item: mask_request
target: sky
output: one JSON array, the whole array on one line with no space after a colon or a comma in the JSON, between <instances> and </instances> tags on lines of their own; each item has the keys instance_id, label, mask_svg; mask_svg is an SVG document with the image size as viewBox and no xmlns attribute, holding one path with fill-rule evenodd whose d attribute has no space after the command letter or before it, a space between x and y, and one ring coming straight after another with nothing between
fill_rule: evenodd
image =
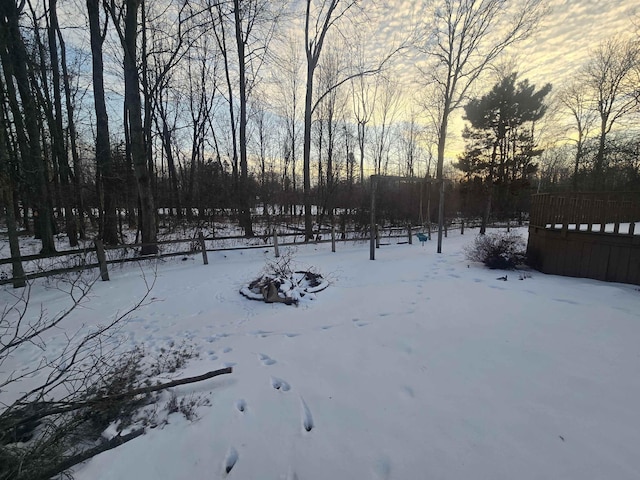
<instances>
[{"instance_id":1,"label":"sky","mask_svg":"<svg viewBox=\"0 0 640 480\"><path fill-rule=\"evenodd\" d=\"M141 344L150 361L170 345L189 346L196 355L174 374L161 374L162 382L232 366L234 373L174 389L178 401L196 402L193 421L166 410L171 395L165 391L156 408L146 412L160 426L73 469L76 480L237 479L286 480L362 479L371 480L429 479L434 480L489 479L637 480L640 476L639 356L640 316L638 286L548 275L525 269L518 271L494 271L466 259L465 248L473 243L478 229L466 229L464 235L450 229L441 254L436 254L436 242L398 244L396 239L384 239L374 261L369 260L369 242L338 243L334 254L329 243L301 245L290 251L294 269L313 269L330 282L328 288L304 299L298 307L247 300L238 291L260 275L267 264L275 261L272 247L209 253L209 266L197 255L141 265L128 264L110 270L110 282L96 282L86 303L42 337L42 347L28 343L1 364L0 381L13 370L24 371L44 357L55 358L73 332L87 333L137 301L145 291L145 282L156 278L150 301L133 313L117 332L124 350ZM50 316L69 304L54 280L37 279L30 292L32 310L25 321L38 317L41 305ZM45 371L0 391L0 402L7 402L45 376ZM11 302L14 291L9 285L0 289L0 305ZM115 423L102 433L110 439L117 431Z\"/></svg>"},{"instance_id":2,"label":"sky","mask_svg":"<svg viewBox=\"0 0 640 480\"><path fill-rule=\"evenodd\" d=\"M560 84L576 72L588 58L591 50L601 42L610 38L619 38L632 35L636 30L633 22L640 24L640 8L635 2L628 0L610 0L606 1L588 0L549 0L549 13L544 17L537 30L531 37L507 52L508 56L515 59L521 73L536 82L549 82L553 84ZM398 39L407 34L407 26L421 21L428 25L428 20L421 17L420 3L408 0L390 0L384 16L379 19L382 25L378 31L386 44L393 38ZM411 66L404 63L403 68Z\"/></svg>"},{"instance_id":3,"label":"sky","mask_svg":"<svg viewBox=\"0 0 640 480\"><path fill-rule=\"evenodd\" d=\"M505 58L514 64L520 75L538 86L551 83L556 90L573 77L589 57L590 51L607 38L631 36L637 30L632 21L639 23L636 2L625 0L549 0L550 12L543 20L533 36L506 52ZM368 52L372 58L379 57L406 38L416 24L429 25L429 19L424 17L426 11L422 1L401 0L388 0L381 2L361 2L361 7L367 16L366 21L359 17L342 28L347 41L352 36L368 36ZM403 88L404 108L397 120L407 120L412 110L424 103L422 81L416 65L424 65L424 57L408 49L394 60L394 65L388 73ZM459 111L454 117L449 131L448 156L452 160L464 148L461 139L463 124ZM113 77L107 89L112 100L112 118L116 119L120 117L122 84ZM301 22L287 19L287 26L296 30L301 40L302 27ZM477 85L476 94L480 95L490 88L489 83ZM84 28L67 30L69 34L83 35ZM62 5L71 9L78 8L79 3L69 2ZM302 2L295 0L292 5L302 11ZM76 16L74 22L79 25L85 21Z\"/></svg>"}]
</instances>

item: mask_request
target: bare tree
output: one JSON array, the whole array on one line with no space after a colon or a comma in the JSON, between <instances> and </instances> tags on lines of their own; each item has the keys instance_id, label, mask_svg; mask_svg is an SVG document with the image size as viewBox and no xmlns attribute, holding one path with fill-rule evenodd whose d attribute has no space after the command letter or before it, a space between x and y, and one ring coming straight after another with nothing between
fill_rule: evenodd
<instances>
[{"instance_id":1,"label":"bare tree","mask_svg":"<svg viewBox=\"0 0 640 480\"><path fill-rule=\"evenodd\" d=\"M611 131L613 126L636 108L636 99L633 91L638 87L632 83L632 75L640 64L640 40L623 40L611 39L601 44L595 51L590 61L585 68L584 73L588 85L592 93L595 106L600 121L598 150L595 159L593 188L602 189L605 185L604 171L606 156L605 152L607 136Z\"/></svg>"},{"instance_id":2,"label":"bare tree","mask_svg":"<svg viewBox=\"0 0 640 480\"><path fill-rule=\"evenodd\" d=\"M340 22L352 11L360 8L356 0L306 0L305 4L304 27L304 33L306 64L306 84L304 118L303 159L303 190L305 226L305 237L307 241L313 238L312 226L310 165L311 157L311 131L314 112L322 100L335 89L355 78L379 73L387 62L405 46L393 47L375 66L355 65L338 75L338 81L325 91L316 95L314 88L315 75L329 32L337 30Z\"/></svg>"},{"instance_id":3,"label":"bare tree","mask_svg":"<svg viewBox=\"0 0 640 480\"><path fill-rule=\"evenodd\" d=\"M378 100L374 106L374 117L377 121L373 133L373 151L374 171L376 175L384 175L388 174L388 160L392 129L399 112L399 107L400 93L395 82L383 77L376 79L380 82Z\"/></svg>"},{"instance_id":4,"label":"bare tree","mask_svg":"<svg viewBox=\"0 0 640 480\"><path fill-rule=\"evenodd\" d=\"M24 287L26 283L24 278L25 274L20 257L20 250L13 196L15 179L13 177L12 172L16 157L15 152L11 152L9 137L8 133L10 132L9 122L9 118L4 99L5 97L5 89L1 76L0 79L0 200L4 204L7 229L11 258L12 258L12 276L14 280L13 284L14 288L19 288ZM10 160L13 156L14 161Z\"/></svg>"},{"instance_id":5,"label":"bare tree","mask_svg":"<svg viewBox=\"0 0 640 480\"><path fill-rule=\"evenodd\" d=\"M378 81L371 81L366 77L360 76L352 80L352 89L353 111L357 127L357 139L359 151L359 163L360 183L364 185L364 163L367 126L371 120L373 112L373 107L376 101Z\"/></svg>"},{"instance_id":6,"label":"bare tree","mask_svg":"<svg viewBox=\"0 0 640 480\"><path fill-rule=\"evenodd\" d=\"M42 244L42 253L50 253L56 251L53 236L53 224L45 171L45 165L41 142L40 121L34 90L37 90L33 73L29 71L30 62L26 46L20 30L19 18L24 2L18 6L14 0L0 2L0 59L5 80L5 93L15 125L20 154L23 164L23 170L26 174L25 182L29 193L29 200L33 202L36 234L40 236Z\"/></svg>"},{"instance_id":7,"label":"bare tree","mask_svg":"<svg viewBox=\"0 0 640 480\"><path fill-rule=\"evenodd\" d=\"M100 5L99 0L86 0L89 23L90 40L92 60L93 97L96 116L96 139L95 147L96 169L96 184L100 209L100 223L99 234L105 244L109 245L118 244L117 225L117 219L115 211L115 196L108 116L105 98L103 48L107 26L108 18L106 14L103 27L100 22Z\"/></svg>"},{"instance_id":8,"label":"bare tree","mask_svg":"<svg viewBox=\"0 0 640 480\"><path fill-rule=\"evenodd\" d=\"M434 61L433 68L426 74L428 83L435 85L438 105L438 152L436 170L436 175L440 190L438 217L439 226L437 252L442 253L442 238L444 222L444 188L443 171L445 150L450 116L454 111L462 106L471 87L490 63L494 61L507 47L528 37L532 34L546 10L546 0L526 0L522 2L510 2L506 0L439 0L428 12L425 23L427 29L423 52Z\"/></svg>"},{"instance_id":9,"label":"bare tree","mask_svg":"<svg viewBox=\"0 0 640 480\"><path fill-rule=\"evenodd\" d=\"M275 59L278 69L273 79L276 95L276 111L283 117L286 132L283 149L284 153L283 180L283 189L288 193L290 187L293 191L292 197L296 197L297 185L297 166L299 143L299 115L300 103L299 99L300 87L300 71L302 64L301 52L293 37L290 35L284 40L284 44L280 50L284 53ZM289 177L289 165L291 173Z\"/></svg>"},{"instance_id":10,"label":"bare tree","mask_svg":"<svg viewBox=\"0 0 640 480\"><path fill-rule=\"evenodd\" d=\"M142 0L125 0L122 9L116 4L116 0L110 0L108 7L119 37L124 54L123 58L124 70L125 98L124 102L126 131L135 175L137 183L140 208L140 216L143 247L141 251L141 255L152 255L158 252L157 242L156 212L152 189L151 174L147 160L147 149L151 145L145 145L145 134L142 115L142 106L140 90L140 73L138 69L138 52L139 14Z\"/></svg>"},{"instance_id":11,"label":"bare tree","mask_svg":"<svg viewBox=\"0 0 640 480\"><path fill-rule=\"evenodd\" d=\"M573 180L572 182L574 191L578 190L578 176L580 165L583 160L585 152L585 143L594 124L596 119L596 113L593 109L593 104L584 84L574 81L563 88L558 95L558 99L562 107L571 115L573 122L571 128L577 136L575 139L576 149L573 172Z\"/></svg>"}]
</instances>

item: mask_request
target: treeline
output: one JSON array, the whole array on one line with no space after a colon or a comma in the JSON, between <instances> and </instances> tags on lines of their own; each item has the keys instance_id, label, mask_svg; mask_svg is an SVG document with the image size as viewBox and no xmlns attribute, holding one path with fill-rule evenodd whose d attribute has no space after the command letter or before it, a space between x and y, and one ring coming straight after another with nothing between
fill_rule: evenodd
<instances>
[{"instance_id":1,"label":"treeline","mask_svg":"<svg viewBox=\"0 0 640 480\"><path fill-rule=\"evenodd\" d=\"M500 217L512 217L528 210L528 200L530 192L563 191L640 191L640 42L637 37L629 40L613 39L600 44L571 81L556 88L553 92L550 84L537 87L514 73L504 74L486 94L470 100L464 107L465 128L462 135L465 141L465 150L454 165L464 176L459 182L462 202L467 213L488 218L489 214Z\"/></svg>"},{"instance_id":2,"label":"treeline","mask_svg":"<svg viewBox=\"0 0 640 480\"><path fill-rule=\"evenodd\" d=\"M542 0L507 6L500 0L477 2L442 0L426 5L420 27L406 25L406 37L382 49L366 50L367 33L378 34L376 20L386 20L390 12L381 5L339 0L274 1L264 0L88 0L77 2L10 0L0 2L0 186L13 256L18 256L17 235L21 229L41 239L43 253L54 251L54 234L63 230L73 247L90 230L107 244L121 243L123 223L139 231L145 254L155 254L159 211L188 221L225 212L235 218L245 235L254 236L254 215L300 215L307 239L313 236L313 223L332 222L337 211L366 219L369 200L368 179L372 174L411 178L409 182L392 181L379 200L390 220L422 222L445 215L501 216L526 211L526 197L531 190L555 188L594 189L631 188L637 179L637 137L625 133L638 126L638 41L605 43L597 50L575 85L537 87L509 72L477 99L469 98L506 48L532 35L546 11ZM393 61L408 50L433 67L414 72L424 87L408 94L393 71ZM468 125L463 134L467 147L452 169L443 161L454 114L462 110ZM575 119L551 143L549 130L541 127L551 115Z\"/></svg>"}]
</instances>

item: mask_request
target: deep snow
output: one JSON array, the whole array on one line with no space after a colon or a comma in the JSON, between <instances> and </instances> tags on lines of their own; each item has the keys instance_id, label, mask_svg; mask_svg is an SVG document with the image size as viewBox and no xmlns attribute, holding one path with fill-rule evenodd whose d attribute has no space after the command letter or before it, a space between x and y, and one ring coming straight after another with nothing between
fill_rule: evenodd
<instances>
[{"instance_id":1,"label":"deep snow","mask_svg":"<svg viewBox=\"0 0 640 480\"><path fill-rule=\"evenodd\" d=\"M496 279L505 274L466 261L462 247L472 242L477 230L449 235L439 256L434 243L382 246L370 262L368 243L340 244L334 254L329 244L299 246L293 254L297 268L315 267L332 285L298 307L249 301L238 290L260 273L273 249L209 253L208 267L196 255L185 261L174 259L158 264L152 303L137 310L122 331L128 346L143 343L149 352L173 342L190 341L201 354L173 378L233 365L233 374L176 389L178 395L205 395L212 404L197 408L198 419L190 423L179 414L170 415L168 424L75 468L77 480L234 479L520 479L640 479L640 294L636 286L544 275L537 272L507 272L507 282ZM75 311L65 327L70 331L103 321L136 301L144 291L140 268L130 265L111 271L111 282L96 282L89 303ZM39 280L32 289L32 303L55 313L68 301L63 294ZM34 347L21 350L11 359L14 369L35 361L44 353ZM64 331L47 338L47 348L53 351L63 343ZM0 303L7 301L10 288L0 289ZM148 280L154 275L151 265L142 268ZM2 392L5 403L12 392Z\"/></svg>"}]
</instances>

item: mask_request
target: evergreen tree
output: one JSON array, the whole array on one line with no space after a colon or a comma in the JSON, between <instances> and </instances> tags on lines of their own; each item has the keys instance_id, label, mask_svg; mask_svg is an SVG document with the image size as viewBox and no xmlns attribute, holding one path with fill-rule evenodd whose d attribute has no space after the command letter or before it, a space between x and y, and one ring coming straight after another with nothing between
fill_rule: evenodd
<instances>
[{"instance_id":1,"label":"evergreen tree","mask_svg":"<svg viewBox=\"0 0 640 480\"><path fill-rule=\"evenodd\" d=\"M500 215L507 215L518 206L518 199L522 190L528 188L530 177L538 169L534 160L544 152L536 145L535 132L536 123L545 115L547 108L543 101L551 90L551 85L547 84L538 90L527 80L517 82L517 73L512 73L501 80L484 96L471 100L465 107L465 119L468 123L463 133L467 148L454 166L464 172L466 182L477 186L480 181L483 186L482 193L486 202L484 217L485 221L492 209Z\"/></svg>"}]
</instances>

